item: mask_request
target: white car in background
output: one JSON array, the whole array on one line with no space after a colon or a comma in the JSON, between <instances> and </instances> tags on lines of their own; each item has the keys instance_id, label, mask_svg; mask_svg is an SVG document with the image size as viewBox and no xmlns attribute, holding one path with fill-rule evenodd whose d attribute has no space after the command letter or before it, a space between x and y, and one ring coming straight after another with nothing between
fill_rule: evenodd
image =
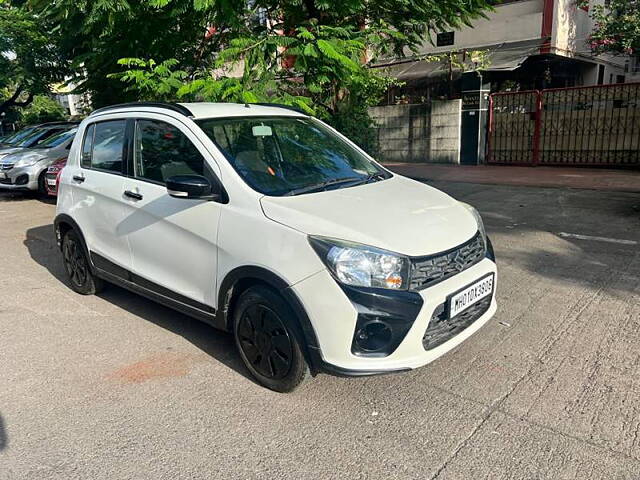
<instances>
[{"instance_id":1,"label":"white car in background","mask_svg":"<svg viewBox=\"0 0 640 480\"><path fill-rule=\"evenodd\" d=\"M232 333L247 369L264 386L283 393L293 390L308 376L321 372L354 376L404 371L425 365L455 347L483 326L495 313L496 264L491 244L477 210L431 187L390 172L336 130L303 113L279 106L199 103L187 104L139 103L100 108L82 122L60 178L55 231L72 289L82 294L96 294L107 280Z\"/></svg>"},{"instance_id":2,"label":"white car in background","mask_svg":"<svg viewBox=\"0 0 640 480\"><path fill-rule=\"evenodd\" d=\"M44 140L29 148L14 148L12 152L0 158L0 188L24 191L37 191L43 195L47 193L46 182L46 172L48 167L57 161L66 158L77 131L76 127L70 129L67 127L48 137Z\"/></svg>"}]
</instances>

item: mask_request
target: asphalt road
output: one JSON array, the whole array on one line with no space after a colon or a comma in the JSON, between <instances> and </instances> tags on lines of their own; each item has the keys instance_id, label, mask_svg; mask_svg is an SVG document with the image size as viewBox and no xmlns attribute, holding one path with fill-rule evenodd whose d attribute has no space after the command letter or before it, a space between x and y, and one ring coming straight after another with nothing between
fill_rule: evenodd
<instances>
[{"instance_id":1,"label":"asphalt road","mask_svg":"<svg viewBox=\"0 0 640 480\"><path fill-rule=\"evenodd\" d=\"M640 197L636 194L447 183L437 186L480 208L495 245L499 267L498 312L494 319L464 344L427 367L404 374L363 379L344 379L321 375L290 396L270 392L250 381L233 347L230 336L113 286L98 297L79 297L68 288L51 228L54 205L30 198L0 193L0 479L101 479L324 478L517 479L640 479Z\"/></svg>"}]
</instances>

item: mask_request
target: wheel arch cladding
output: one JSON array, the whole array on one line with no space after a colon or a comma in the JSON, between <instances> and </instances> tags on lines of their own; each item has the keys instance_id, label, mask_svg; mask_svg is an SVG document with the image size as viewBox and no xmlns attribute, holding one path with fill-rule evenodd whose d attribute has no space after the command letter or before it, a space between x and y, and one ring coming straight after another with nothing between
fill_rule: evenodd
<instances>
[{"instance_id":1,"label":"wheel arch cladding","mask_svg":"<svg viewBox=\"0 0 640 480\"><path fill-rule=\"evenodd\" d=\"M281 295L294 314L303 342L301 346L310 367L314 373L317 371L319 352L317 337L301 301L284 280L276 274L264 268L255 266L243 266L235 269L228 273L222 282L218 295L218 317L216 321L218 327L228 331L232 331L233 312L239 298L244 291L256 285L264 285L274 290Z\"/></svg>"},{"instance_id":2,"label":"wheel arch cladding","mask_svg":"<svg viewBox=\"0 0 640 480\"><path fill-rule=\"evenodd\" d=\"M79 238L90 268L92 272L95 272L94 266L83 234L80 228L74 220L68 214L58 214L54 221L54 232L59 249L62 249L62 240L64 236L68 231L73 230Z\"/></svg>"}]
</instances>

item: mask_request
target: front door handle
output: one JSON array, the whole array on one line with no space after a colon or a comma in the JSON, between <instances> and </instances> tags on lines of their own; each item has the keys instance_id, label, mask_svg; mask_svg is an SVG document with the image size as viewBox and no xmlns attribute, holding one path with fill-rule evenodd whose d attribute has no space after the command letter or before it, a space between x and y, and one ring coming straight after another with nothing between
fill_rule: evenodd
<instances>
[{"instance_id":1,"label":"front door handle","mask_svg":"<svg viewBox=\"0 0 640 480\"><path fill-rule=\"evenodd\" d=\"M124 193L124 195L135 200L141 200L143 199L143 195L129 190L125 190Z\"/></svg>"},{"instance_id":2,"label":"front door handle","mask_svg":"<svg viewBox=\"0 0 640 480\"><path fill-rule=\"evenodd\" d=\"M81 183L85 181L85 177L83 176L77 175L73 175L73 180L78 182Z\"/></svg>"}]
</instances>

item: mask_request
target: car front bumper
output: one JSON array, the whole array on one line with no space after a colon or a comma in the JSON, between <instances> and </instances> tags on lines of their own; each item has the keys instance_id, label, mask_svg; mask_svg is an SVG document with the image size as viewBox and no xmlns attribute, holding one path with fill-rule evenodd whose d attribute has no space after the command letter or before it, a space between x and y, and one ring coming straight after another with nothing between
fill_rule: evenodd
<instances>
[{"instance_id":1,"label":"car front bumper","mask_svg":"<svg viewBox=\"0 0 640 480\"><path fill-rule=\"evenodd\" d=\"M40 163L38 164L26 167L14 167L8 170L0 169L0 188L4 189L23 190L38 190L38 179L44 167Z\"/></svg>"},{"instance_id":2,"label":"car front bumper","mask_svg":"<svg viewBox=\"0 0 640 480\"><path fill-rule=\"evenodd\" d=\"M358 376L389 373L417 368L432 362L470 337L492 318L497 308L495 297L497 278L496 263L490 258L486 257L478 263L452 277L414 294L418 301L418 311L410 323L403 331L401 340L390 353L368 354L354 353L353 341L359 317L363 310L362 305L357 305L352 295L346 295L344 290L326 269L292 286L292 290L301 301L315 333L318 346L310 349L313 355L314 368L343 376ZM486 301L487 307L469 324L455 335L433 348L426 349L423 342L429 324L436 317L452 294L491 274L494 275L493 293ZM388 301L377 302L374 298L374 304L369 306L371 314L383 310L389 311Z\"/></svg>"}]
</instances>

